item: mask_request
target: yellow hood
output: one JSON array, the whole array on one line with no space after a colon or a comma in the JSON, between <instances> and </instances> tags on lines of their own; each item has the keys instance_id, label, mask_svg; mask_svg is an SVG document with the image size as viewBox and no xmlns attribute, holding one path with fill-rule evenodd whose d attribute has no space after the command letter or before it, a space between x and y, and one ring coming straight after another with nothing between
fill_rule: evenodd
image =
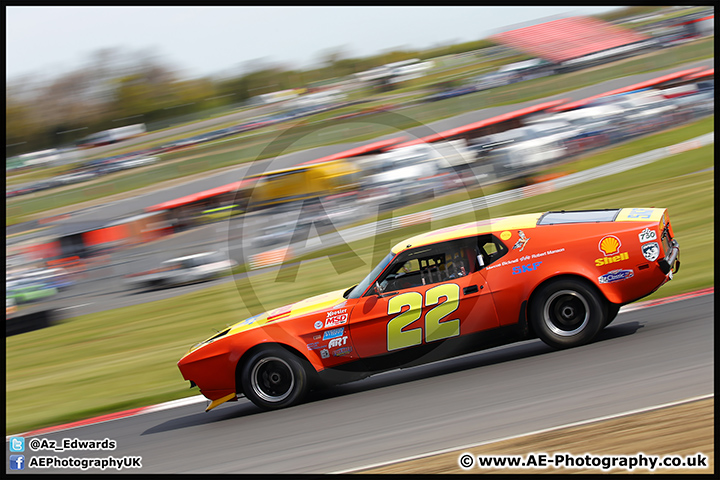
<instances>
[{"instance_id":1,"label":"yellow hood","mask_svg":"<svg viewBox=\"0 0 720 480\"><path fill-rule=\"evenodd\" d=\"M342 294L348 289L342 289L331 292L315 296L298 302L274 309L264 313L249 318L232 325L227 335L232 335L278 321L283 321L305 315L314 312L328 310L335 308L340 308L346 301Z\"/></svg>"}]
</instances>

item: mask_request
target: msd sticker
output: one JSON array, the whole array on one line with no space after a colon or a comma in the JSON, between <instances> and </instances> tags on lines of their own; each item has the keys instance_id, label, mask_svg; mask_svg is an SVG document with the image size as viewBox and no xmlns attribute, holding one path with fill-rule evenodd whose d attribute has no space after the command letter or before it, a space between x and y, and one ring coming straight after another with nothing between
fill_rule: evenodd
<instances>
[{"instance_id":1,"label":"msd sticker","mask_svg":"<svg viewBox=\"0 0 720 480\"><path fill-rule=\"evenodd\" d=\"M325 324L325 328L330 328L346 324L348 320L347 309L341 309L339 310L331 311L327 312Z\"/></svg>"}]
</instances>

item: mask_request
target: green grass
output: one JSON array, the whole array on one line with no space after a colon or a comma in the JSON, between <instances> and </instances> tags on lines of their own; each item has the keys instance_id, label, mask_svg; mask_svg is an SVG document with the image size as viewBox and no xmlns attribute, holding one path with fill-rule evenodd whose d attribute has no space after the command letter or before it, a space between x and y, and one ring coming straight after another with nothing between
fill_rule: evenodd
<instances>
[{"instance_id":1,"label":"green grass","mask_svg":"<svg viewBox=\"0 0 720 480\"><path fill-rule=\"evenodd\" d=\"M258 311L357 283L373 266L375 245L382 245L382 251L406 237L431 226L421 225L387 234L375 240L354 242L349 249L320 252L334 255L302 262L296 270L285 270L279 283L277 272L269 272L169 299L77 317L57 326L6 338L6 433L10 434L96 415L197 394L197 390L188 389L175 364L192 344L207 338L224 326L238 321ZM682 268L675 278L649 298L661 297L708 287L714 284L714 205L713 145L667 158L622 174L493 208L487 214L493 217L554 209L616 208L628 206L667 207L681 249ZM430 228L435 229L472 220L467 215L434 222ZM608 160L620 158L617 153Z\"/></svg>"},{"instance_id":2,"label":"green grass","mask_svg":"<svg viewBox=\"0 0 720 480\"><path fill-rule=\"evenodd\" d=\"M605 67L538 79L432 103L413 106L402 110L400 118L395 116L391 126L386 124L388 118L381 113L362 116L344 130L327 130L300 138L281 153L287 153L317 146L367 140L412 127L414 122L425 124L478 109L530 101L620 77L643 72L660 70L691 61L715 56L713 39L706 39ZM161 156L161 164L141 172L128 172L101 180L88 186L60 192L50 190L27 197L18 197L9 201L6 216L6 226L26 220L31 216L57 208L99 199L114 194L126 192L162 182L252 161L277 156L277 152L266 152L266 147L278 138L277 126L264 128L235 137L225 142L203 145L187 151L176 152ZM320 128L323 120L330 126L336 123L332 118L340 113L333 111L315 115L302 120ZM356 105L355 111L361 111L375 102ZM189 157L195 157L173 163L168 162ZM408 121L398 121L406 116ZM352 109L341 111L348 114ZM291 128L289 123L282 128Z\"/></svg>"},{"instance_id":3,"label":"green grass","mask_svg":"<svg viewBox=\"0 0 720 480\"><path fill-rule=\"evenodd\" d=\"M6 183L8 186L34 182L53 177L62 174L67 170L67 166L52 166L48 167L38 167L25 171L15 171L6 173Z\"/></svg>"},{"instance_id":4,"label":"green grass","mask_svg":"<svg viewBox=\"0 0 720 480\"><path fill-rule=\"evenodd\" d=\"M544 173L553 173L567 171L569 168L573 170L585 170L622 158L628 157L651 150L680 143L714 131L714 115L690 123L647 136L643 138L626 142L611 148L607 148L600 152L583 155L577 160L573 162L571 168L566 164L560 165L547 169Z\"/></svg>"},{"instance_id":5,"label":"green grass","mask_svg":"<svg viewBox=\"0 0 720 480\"><path fill-rule=\"evenodd\" d=\"M683 16L702 11L708 7L706 6L691 8L665 14L656 14L654 18L643 22L631 23L624 23L623 26L637 30L645 26L674 18Z\"/></svg>"}]
</instances>

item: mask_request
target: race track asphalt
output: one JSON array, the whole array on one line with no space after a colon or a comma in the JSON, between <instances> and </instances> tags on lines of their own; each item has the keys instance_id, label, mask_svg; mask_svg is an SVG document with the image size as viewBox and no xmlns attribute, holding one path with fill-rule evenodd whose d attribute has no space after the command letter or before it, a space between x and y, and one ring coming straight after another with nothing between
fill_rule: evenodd
<instances>
[{"instance_id":1,"label":"race track asphalt","mask_svg":"<svg viewBox=\"0 0 720 480\"><path fill-rule=\"evenodd\" d=\"M590 345L557 352L536 339L418 367L394 371L314 394L306 404L273 412L262 412L245 399L225 404L206 414L201 403L44 435L43 438L113 439L118 447L110 452L26 452L26 463L35 455L82 458L142 456L142 470L123 470L134 473L329 473L505 437L680 400L714 392L714 294L623 313ZM67 473L71 470L48 470Z\"/></svg>"}]
</instances>

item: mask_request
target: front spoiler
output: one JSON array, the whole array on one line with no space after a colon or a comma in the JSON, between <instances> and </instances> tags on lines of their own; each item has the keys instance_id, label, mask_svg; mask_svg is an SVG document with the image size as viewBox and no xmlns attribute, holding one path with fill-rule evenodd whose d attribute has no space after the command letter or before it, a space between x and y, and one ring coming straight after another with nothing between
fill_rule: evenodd
<instances>
[{"instance_id":1,"label":"front spoiler","mask_svg":"<svg viewBox=\"0 0 720 480\"><path fill-rule=\"evenodd\" d=\"M205 411L207 412L213 409L221 404L226 402L228 401L237 400L237 394L233 392L233 393L230 394L218 399L211 401L211 402L208 406Z\"/></svg>"}]
</instances>

